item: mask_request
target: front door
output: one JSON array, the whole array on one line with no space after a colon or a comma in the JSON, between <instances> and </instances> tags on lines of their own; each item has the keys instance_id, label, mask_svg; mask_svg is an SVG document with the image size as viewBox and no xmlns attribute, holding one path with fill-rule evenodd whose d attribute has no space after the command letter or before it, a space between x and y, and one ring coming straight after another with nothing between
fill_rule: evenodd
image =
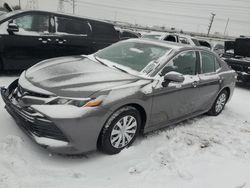
<instances>
[{"instance_id":1,"label":"front door","mask_svg":"<svg viewBox=\"0 0 250 188\"><path fill-rule=\"evenodd\" d=\"M197 74L197 66L199 61L197 57L197 53L194 51L186 51L179 54L174 58L167 63L160 73L163 76L167 74L168 72L173 71L183 74L185 79L182 83L177 83L171 82L166 86L158 86L154 89L154 93L152 109L151 124L153 126L161 127L169 123L177 121L180 119L190 116L198 110L198 105L196 101L199 92L199 88L197 87L199 82L199 78Z\"/></svg>"},{"instance_id":2,"label":"front door","mask_svg":"<svg viewBox=\"0 0 250 188\"><path fill-rule=\"evenodd\" d=\"M26 69L40 61L49 58L54 57L54 54L51 42L51 35L49 31L50 27L50 18L49 14L44 14L31 13L27 14L22 14L6 22L6 26L7 28L9 23L15 23L19 27L19 31L15 32L2 34L2 58L4 69L8 70L19 69Z\"/></svg>"}]
</instances>

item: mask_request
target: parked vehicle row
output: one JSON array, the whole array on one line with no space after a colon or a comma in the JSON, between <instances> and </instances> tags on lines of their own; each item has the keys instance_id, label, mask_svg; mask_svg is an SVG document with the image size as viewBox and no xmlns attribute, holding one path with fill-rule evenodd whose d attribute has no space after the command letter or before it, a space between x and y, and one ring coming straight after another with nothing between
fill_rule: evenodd
<instances>
[{"instance_id":1,"label":"parked vehicle row","mask_svg":"<svg viewBox=\"0 0 250 188\"><path fill-rule=\"evenodd\" d=\"M208 42L204 40L201 40L191 36L187 35L180 34L174 33L149 33L142 35L142 38L144 38L160 40L172 42L194 46L203 46L208 48L211 49L211 44Z\"/></svg>"},{"instance_id":2,"label":"parked vehicle row","mask_svg":"<svg viewBox=\"0 0 250 188\"><path fill-rule=\"evenodd\" d=\"M7 110L26 133L39 144L54 152L71 154L86 152L98 148L107 154L115 154L132 144L140 132L144 133L162 128L167 126L204 113L208 113L215 116L221 113L233 93L235 82L235 72L222 60L208 49L153 40L141 39L129 39L114 44L92 55L86 56L77 56L57 58L41 62L23 72L21 76L6 89L2 87L1 92Z\"/></svg>"},{"instance_id":3,"label":"parked vehicle row","mask_svg":"<svg viewBox=\"0 0 250 188\"><path fill-rule=\"evenodd\" d=\"M226 41L225 44L225 53L222 55L222 59L227 62L229 66L230 66L237 72L238 76L239 77L237 77L239 81L248 82L250 82L250 38L244 37L240 37L242 38L238 38L234 41Z\"/></svg>"},{"instance_id":4,"label":"parked vehicle row","mask_svg":"<svg viewBox=\"0 0 250 188\"><path fill-rule=\"evenodd\" d=\"M63 56L86 54L91 54L120 40L119 34L112 24L106 22L85 18L51 12L39 11L13 11L8 13L7 13L0 16L0 70L26 69L38 62L49 58Z\"/></svg>"}]
</instances>

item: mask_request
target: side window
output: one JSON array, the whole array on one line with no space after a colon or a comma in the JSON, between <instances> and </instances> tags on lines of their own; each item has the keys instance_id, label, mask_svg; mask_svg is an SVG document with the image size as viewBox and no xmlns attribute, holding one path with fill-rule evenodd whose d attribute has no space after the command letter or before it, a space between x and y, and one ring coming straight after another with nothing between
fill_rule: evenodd
<instances>
[{"instance_id":1,"label":"side window","mask_svg":"<svg viewBox=\"0 0 250 188\"><path fill-rule=\"evenodd\" d=\"M202 73L211 73L216 71L220 66L217 61L214 55L210 54L211 53L203 52L202 50L201 54L202 64Z\"/></svg>"},{"instance_id":2,"label":"side window","mask_svg":"<svg viewBox=\"0 0 250 188\"><path fill-rule=\"evenodd\" d=\"M92 23L91 23L93 31L93 35L101 37L116 38L118 38L119 34L115 29L113 25L102 23L94 22Z\"/></svg>"},{"instance_id":3,"label":"side window","mask_svg":"<svg viewBox=\"0 0 250 188\"><path fill-rule=\"evenodd\" d=\"M49 15L26 15L19 17L13 20L13 23L16 23L19 27L19 32L16 34L28 33L26 32L35 33L33 32L40 33L48 33L49 31Z\"/></svg>"},{"instance_id":4,"label":"side window","mask_svg":"<svg viewBox=\"0 0 250 188\"><path fill-rule=\"evenodd\" d=\"M90 24L86 21L78 19L74 19L62 17L56 17L57 33L69 34L74 35L83 35L88 36L91 32L91 28Z\"/></svg>"},{"instance_id":5,"label":"side window","mask_svg":"<svg viewBox=\"0 0 250 188\"><path fill-rule=\"evenodd\" d=\"M215 70L217 70L221 67L219 62L216 58L215 63Z\"/></svg>"},{"instance_id":6,"label":"side window","mask_svg":"<svg viewBox=\"0 0 250 188\"><path fill-rule=\"evenodd\" d=\"M187 39L183 37L179 37L180 43L185 44L190 44Z\"/></svg>"},{"instance_id":7,"label":"side window","mask_svg":"<svg viewBox=\"0 0 250 188\"><path fill-rule=\"evenodd\" d=\"M161 75L165 75L167 73L171 71L174 71L180 73L184 75L195 75L196 73L196 64L197 60L196 53L195 51L188 51L180 54L175 57L169 62L167 64L163 69L161 73Z\"/></svg>"}]
</instances>

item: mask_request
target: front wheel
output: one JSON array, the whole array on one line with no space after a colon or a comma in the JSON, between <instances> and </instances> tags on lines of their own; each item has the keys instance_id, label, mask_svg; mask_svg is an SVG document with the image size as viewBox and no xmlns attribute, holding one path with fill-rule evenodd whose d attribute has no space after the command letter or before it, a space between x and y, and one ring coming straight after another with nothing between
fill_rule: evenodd
<instances>
[{"instance_id":1,"label":"front wheel","mask_svg":"<svg viewBox=\"0 0 250 188\"><path fill-rule=\"evenodd\" d=\"M228 98L228 94L229 95L227 90L225 90L221 91L221 92L216 99L212 107L208 113L210 115L216 116L220 114L224 108L226 104Z\"/></svg>"},{"instance_id":2,"label":"front wheel","mask_svg":"<svg viewBox=\"0 0 250 188\"><path fill-rule=\"evenodd\" d=\"M130 146L134 141L140 129L141 121L141 119L140 114L136 108L130 106L126 106L118 110L109 118L104 127L102 130L99 140L99 148L104 152L108 154L116 154L126 147Z\"/></svg>"}]
</instances>

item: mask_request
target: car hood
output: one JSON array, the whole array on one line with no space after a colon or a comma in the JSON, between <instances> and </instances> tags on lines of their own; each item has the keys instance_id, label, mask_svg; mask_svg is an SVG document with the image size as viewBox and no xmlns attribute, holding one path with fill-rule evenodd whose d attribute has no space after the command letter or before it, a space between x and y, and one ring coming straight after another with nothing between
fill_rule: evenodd
<instances>
[{"instance_id":1,"label":"car hood","mask_svg":"<svg viewBox=\"0 0 250 188\"><path fill-rule=\"evenodd\" d=\"M26 71L25 76L25 80L31 83L28 89L29 90L40 93L42 91L47 91L54 94L58 96L71 97L88 97L98 91L103 90L137 81L140 77L133 75L111 68L89 59L89 58L81 56L74 57L66 57L50 59L37 64Z\"/></svg>"}]
</instances>

